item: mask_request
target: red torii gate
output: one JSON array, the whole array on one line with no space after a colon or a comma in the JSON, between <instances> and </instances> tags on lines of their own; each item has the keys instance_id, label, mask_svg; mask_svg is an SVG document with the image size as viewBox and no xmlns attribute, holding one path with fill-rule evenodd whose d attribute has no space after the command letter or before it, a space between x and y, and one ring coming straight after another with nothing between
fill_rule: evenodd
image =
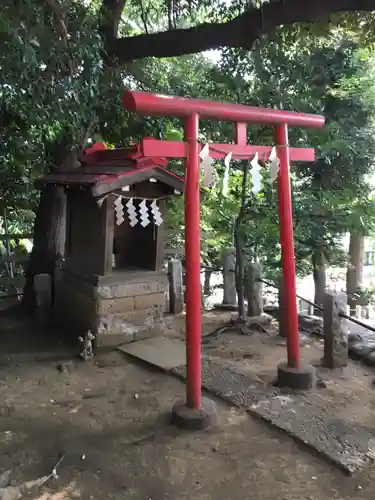
<instances>
[{"instance_id":1,"label":"red torii gate","mask_svg":"<svg viewBox=\"0 0 375 500\"><path fill-rule=\"evenodd\" d=\"M141 141L142 152L144 156L151 156L175 158L186 158L185 183L185 240L186 274L186 333L187 355L187 400L182 411L185 418L189 412L193 415L203 414L201 390L201 326L200 293L200 163L199 154L203 146L199 142L199 119L205 119L235 122L236 144L209 144L211 158L223 159L231 151L233 159L251 159L257 152L261 160L267 158L272 148L267 146L251 146L247 144L247 123L255 123L274 127L277 153L280 163L278 177L278 190L280 229L280 238L285 296L287 343L287 364L278 365L278 381L299 388L309 386L314 375L311 367L301 367L300 362L294 247L291 193L289 173L289 160L310 162L315 160L315 150L310 148L290 148L288 142L288 126L297 127L322 128L325 121L323 116L240 105L167 96L144 92L126 91L123 97L123 104L126 109L141 115L164 116L183 118L185 141L176 141L149 139ZM204 425L196 422L197 426Z\"/></svg>"}]
</instances>

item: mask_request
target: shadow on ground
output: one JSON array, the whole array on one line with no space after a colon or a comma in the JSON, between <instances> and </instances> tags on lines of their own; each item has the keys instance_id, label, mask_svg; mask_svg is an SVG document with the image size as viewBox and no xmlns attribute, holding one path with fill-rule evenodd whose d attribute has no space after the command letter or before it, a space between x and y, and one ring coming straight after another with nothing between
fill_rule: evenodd
<instances>
[{"instance_id":1,"label":"shadow on ground","mask_svg":"<svg viewBox=\"0 0 375 500\"><path fill-rule=\"evenodd\" d=\"M0 363L5 361L7 356L21 356L28 355L31 359L33 354L37 355L40 358L57 357L64 358L66 355L71 356L77 349L78 343L70 339L65 338L63 334L56 329L51 329L47 332L41 332L33 320L27 316L21 306L15 306L6 310L0 311L0 337L1 341L0 356Z\"/></svg>"}]
</instances>

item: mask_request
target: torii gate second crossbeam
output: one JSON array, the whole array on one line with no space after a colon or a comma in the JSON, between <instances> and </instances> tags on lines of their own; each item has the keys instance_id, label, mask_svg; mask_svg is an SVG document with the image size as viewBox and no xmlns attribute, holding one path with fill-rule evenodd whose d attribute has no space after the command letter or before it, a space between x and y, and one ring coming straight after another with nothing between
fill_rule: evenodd
<instances>
[{"instance_id":1,"label":"torii gate second crossbeam","mask_svg":"<svg viewBox=\"0 0 375 500\"><path fill-rule=\"evenodd\" d=\"M247 144L247 123L261 124L274 127L277 153L279 159L278 190L280 229L280 239L282 258L285 315L287 336L287 363L278 366L278 381L295 388L308 388L314 376L312 367L300 367L297 303L291 193L289 171L290 160L308 162L314 161L315 157L314 149L304 148L290 148L288 141L288 127L322 128L325 120L323 116L224 103L167 96L144 92L126 91L123 97L123 105L128 110L144 116L166 116L183 118L185 141L173 141L150 139L144 139L141 143L142 151L145 156L151 156L186 159L185 180L185 246L186 268L186 333L187 355L187 399L185 407L179 413L185 417L189 410L195 416L204 414L201 392L201 332L200 287L200 161L199 156L202 146L199 142L199 119L230 121L235 124L236 140L235 144L209 144L211 158L223 158L231 151L233 159L252 159L257 152L260 159L267 159L272 148L265 146L252 146ZM197 427L208 421L203 418L195 420Z\"/></svg>"}]
</instances>

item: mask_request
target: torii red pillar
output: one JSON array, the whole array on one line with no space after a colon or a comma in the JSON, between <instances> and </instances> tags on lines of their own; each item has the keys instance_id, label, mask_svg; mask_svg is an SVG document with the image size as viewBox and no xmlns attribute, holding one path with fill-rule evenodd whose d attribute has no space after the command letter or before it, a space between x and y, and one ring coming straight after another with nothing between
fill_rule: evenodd
<instances>
[{"instance_id":1,"label":"torii red pillar","mask_svg":"<svg viewBox=\"0 0 375 500\"><path fill-rule=\"evenodd\" d=\"M324 124L324 117L315 115L233 104L173 97L143 92L126 91L123 98L123 104L126 109L142 115L178 117L184 119L185 142L144 139L141 145L144 156L175 157L186 158L185 185L185 239L186 261L186 332L187 354L187 408L198 410L202 407L201 388L201 324L200 301L200 197L199 176L200 164L199 153L202 147L199 143L199 119L230 121L235 123L236 144L211 144L210 155L215 158L224 158L228 152L232 152L233 159L251 159L257 151L260 158L267 158L272 148L265 146L247 146L247 122L272 126L275 130L275 138L280 167L278 177L278 191L282 264L285 292L285 301L287 328L287 348L288 362L285 368L291 372L283 379L288 383L290 373L292 377L300 371L300 364L294 252L292 209L289 169L289 160L300 161L315 161L314 149L289 148L288 139L288 126L299 127L321 128ZM296 381L296 386L301 384Z\"/></svg>"}]
</instances>

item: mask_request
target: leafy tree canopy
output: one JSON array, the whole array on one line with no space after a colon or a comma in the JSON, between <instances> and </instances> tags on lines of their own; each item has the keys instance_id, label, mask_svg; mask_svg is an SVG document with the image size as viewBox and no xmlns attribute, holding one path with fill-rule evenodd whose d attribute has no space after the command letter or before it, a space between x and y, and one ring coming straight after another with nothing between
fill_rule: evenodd
<instances>
[{"instance_id":1,"label":"leafy tree canopy","mask_svg":"<svg viewBox=\"0 0 375 500\"><path fill-rule=\"evenodd\" d=\"M122 110L120 96L124 87L284 108L326 114L328 124L322 132L291 131L291 142L316 146L318 156L315 165L301 165L294 172L294 201L298 266L302 273L307 272L311 254L318 245L329 255L337 255L339 234L351 228L372 229L373 200L364 176L371 171L374 153L373 128L374 105L373 20L374 0L335 0L330 2L319 0L309 4L295 0L261 1L181 0L102 0L83 3L71 0L24 1L21 8L17 1L7 0L0 8L0 38L3 48L0 58L0 110L1 170L0 196L9 205L35 210L38 198L31 182L41 173L74 162L77 154L96 134L110 144L123 145L146 135L174 137L180 134L180 124L174 120L138 119ZM250 258L260 258L272 264L279 261L277 204L275 189L268 186L257 199L250 199L243 227L244 247ZM212 189L202 207L202 227L207 235L203 249L204 263L215 265L222 245L231 243L233 224L240 196L241 174L241 169L232 174L230 194L223 200L219 189ZM229 141L233 134L229 124L203 123L202 141ZM249 142L273 144L272 130L255 127L249 131ZM182 215L181 206L172 202L170 225L181 228ZM186 55L223 47L218 65L201 55Z\"/></svg>"}]
</instances>

